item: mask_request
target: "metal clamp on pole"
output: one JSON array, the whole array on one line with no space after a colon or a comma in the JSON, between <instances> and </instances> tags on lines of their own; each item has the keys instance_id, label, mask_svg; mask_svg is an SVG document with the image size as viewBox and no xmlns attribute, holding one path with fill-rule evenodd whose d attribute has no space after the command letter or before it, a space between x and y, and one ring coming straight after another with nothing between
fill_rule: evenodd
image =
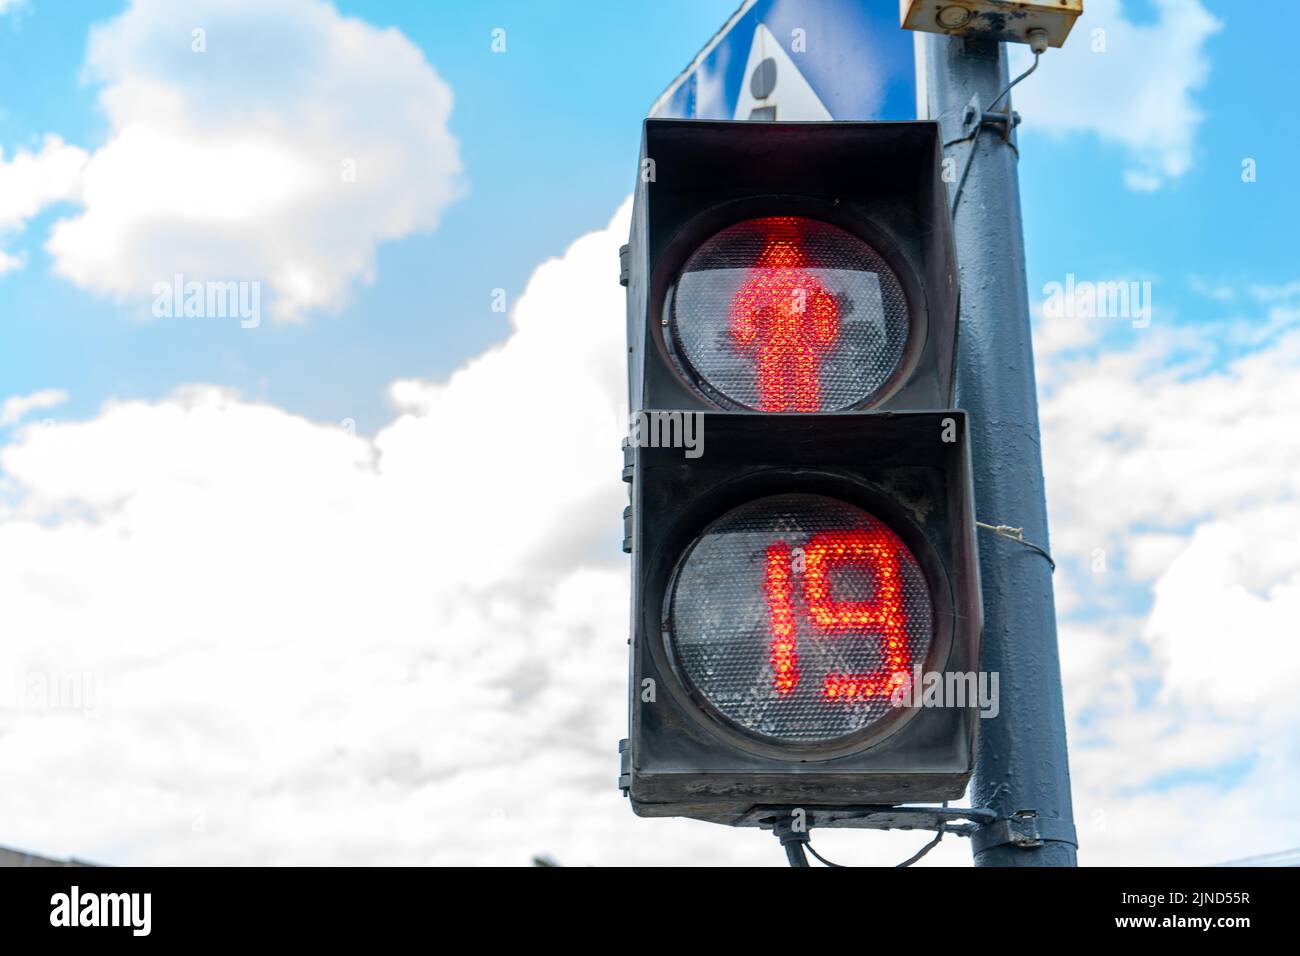
<instances>
[{"instance_id":1,"label":"metal clamp on pole","mask_svg":"<svg viewBox=\"0 0 1300 956\"><path fill-rule=\"evenodd\" d=\"M1046 842L1066 843L1077 848L1077 837L1074 825L1068 820L1049 818L1040 818L1035 810L1020 810L1008 818L1001 819L982 825L971 837L973 848L977 854L988 848L1005 845L1010 845L1024 849L1040 848Z\"/></svg>"}]
</instances>

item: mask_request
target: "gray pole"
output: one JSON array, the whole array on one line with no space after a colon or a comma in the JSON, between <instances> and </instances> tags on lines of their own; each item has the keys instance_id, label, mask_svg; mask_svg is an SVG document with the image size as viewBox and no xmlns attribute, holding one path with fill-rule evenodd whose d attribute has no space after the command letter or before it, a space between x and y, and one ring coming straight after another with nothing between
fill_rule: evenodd
<instances>
[{"instance_id":1,"label":"gray pole","mask_svg":"<svg viewBox=\"0 0 1300 956\"><path fill-rule=\"evenodd\" d=\"M961 316L956 403L970 414L977 516L983 524L1022 527L1024 538L1047 549L1048 539L1014 134L1008 143L997 126L986 126L972 141L949 148L959 183L967 157L970 161L954 219L957 256L961 272ZM996 718L979 720L979 752L970 794L972 806L992 808L1011 821L982 831L972 840L977 866L1073 866L1076 858L1051 570L1048 561L1033 549L982 528L979 547L984 607L982 669L999 674L1000 712ZM968 134L972 96L986 112L1009 81L1003 44L924 34L924 111L942 124L945 144ZM1006 97L996 109L1011 109Z\"/></svg>"}]
</instances>

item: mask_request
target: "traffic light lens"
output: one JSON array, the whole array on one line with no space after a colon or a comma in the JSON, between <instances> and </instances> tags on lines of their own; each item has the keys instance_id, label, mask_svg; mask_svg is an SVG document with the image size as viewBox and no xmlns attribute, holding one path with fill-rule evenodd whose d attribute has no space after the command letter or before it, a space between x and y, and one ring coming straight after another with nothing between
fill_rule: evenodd
<instances>
[{"instance_id":1,"label":"traffic light lens","mask_svg":"<svg viewBox=\"0 0 1300 956\"><path fill-rule=\"evenodd\" d=\"M702 244L688 259L670 296L666 339L680 374L718 404L771 412L832 411L868 405L883 395L905 358L911 326L906 297L898 277L877 251L858 237L827 223L802 217L782 216L747 220L724 229Z\"/></svg>"},{"instance_id":2,"label":"traffic light lens","mask_svg":"<svg viewBox=\"0 0 1300 956\"><path fill-rule=\"evenodd\" d=\"M829 741L864 730L891 714L909 695L914 668L923 664L933 641L934 623L928 583L912 552L887 524L851 504L815 495L797 494L764 498L735 509L712 524L689 549L676 574L668 604L668 636L677 665L691 687L728 720L747 731L779 742L812 743Z\"/></svg>"}]
</instances>

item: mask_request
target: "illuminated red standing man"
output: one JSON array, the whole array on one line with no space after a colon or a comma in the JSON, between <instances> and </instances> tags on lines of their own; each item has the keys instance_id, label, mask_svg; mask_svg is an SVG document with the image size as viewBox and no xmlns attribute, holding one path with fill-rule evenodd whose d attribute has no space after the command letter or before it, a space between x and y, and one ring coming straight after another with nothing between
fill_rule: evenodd
<instances>
[{"instance_id":1,"label":"illuminated red standing man","mask_svg":"<svg viewBox=\"0 0 1300 956\"><path fill-rule=\"evenodd\" d=\"M817 277L804 267L806 261L796 236L789 233L768 240L752 273L733 299L731 311L731 334L743 351L756 357L761 411L816 412L820 407L819 364L839 335L839 305Z\"/></svg>"}]
</instances>

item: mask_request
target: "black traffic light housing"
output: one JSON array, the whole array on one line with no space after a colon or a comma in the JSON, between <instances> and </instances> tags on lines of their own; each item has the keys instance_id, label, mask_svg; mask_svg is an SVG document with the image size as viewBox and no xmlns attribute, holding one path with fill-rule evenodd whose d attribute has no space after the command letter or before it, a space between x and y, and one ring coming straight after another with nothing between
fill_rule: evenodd
<instances>
[{"instance_id":1,"label":"black traffic light housing","mask_svg":"<svg viewBox=\"0 0 1300 956\"><path fill-rule=\"evenodd\" d=\"M888 736L789 752L754 741L699 706L675 664L665 635L664 602L677 560L708 523L733 507L766 495L801 492L825 495L857 505L886 521L916 556L929 583L935 618L935 638L923 672L976 672L981 609L965 415L947 410L921 413L834 413L820 416L713 413L705 420L706 454L693 461L674 448L639 448L633 487L635 579L633 632L631 734L622 781L638 815L687 816L727 824L758 824L752 810L763 805L825 806L909 802L960 798L973 769L976 715L973 708L900 708L898 721L869 732ZM640 699L645 687L654 687L654 702Z\"/></svg>"},{"instance_id":2,"label":"black traffic light housing","mask_svg":"<svg viewBox=\"0 0 1300 956\"><path fill-rule=\"evenodd\" d=\"M664 605L682 556L710 523L738 505L772 495L810 492L854 504L887 523L915 556L930 590L934 634L922 671L963 674L978 671L981 606L966 415L952 408L959 289L937 123L757 123L650 119L645 126L630 242L623 252L628 298L629 408L635 412L699 415L703 455L633 440L625 448L624 479L630 482L631 506L625 515L625 548L633 554L630 737L623 745L620 784L642 816L683 816L732 825L760 825L770 808L799 806L823 818L849 807L960 798L974 768L976 707L905 707L859 733L821 745L791 746L755 738L704 706L675 662ZM767 216L798 216L826 221L866 241L897 274L906 296L912 333L896 376L861 409L817 413L728 411L677 370L664 337L665 305L686 260L699 245L730 224Z\"/></svg>"},{"instance_id":3,"label":"black traffic light housing","mask_svg":"<svg viewBox=\"0 0 1300 956\"><path fill-rule=\"evenodd\" d=\"M826 221L862 238L885 258L898 276L918 324L894 382L868 406L874 410L947 408L952 404L957 326L958 279L945 186L941 176L942 147L937 122L848 122L772 123L650 119L645 122L628 257L629 409L704 409L716 407L676 370L663 335L663 318L670 289L687 257L710 236L735 222L764 216L797 215Z\"/></svg>"}]
</instances>

